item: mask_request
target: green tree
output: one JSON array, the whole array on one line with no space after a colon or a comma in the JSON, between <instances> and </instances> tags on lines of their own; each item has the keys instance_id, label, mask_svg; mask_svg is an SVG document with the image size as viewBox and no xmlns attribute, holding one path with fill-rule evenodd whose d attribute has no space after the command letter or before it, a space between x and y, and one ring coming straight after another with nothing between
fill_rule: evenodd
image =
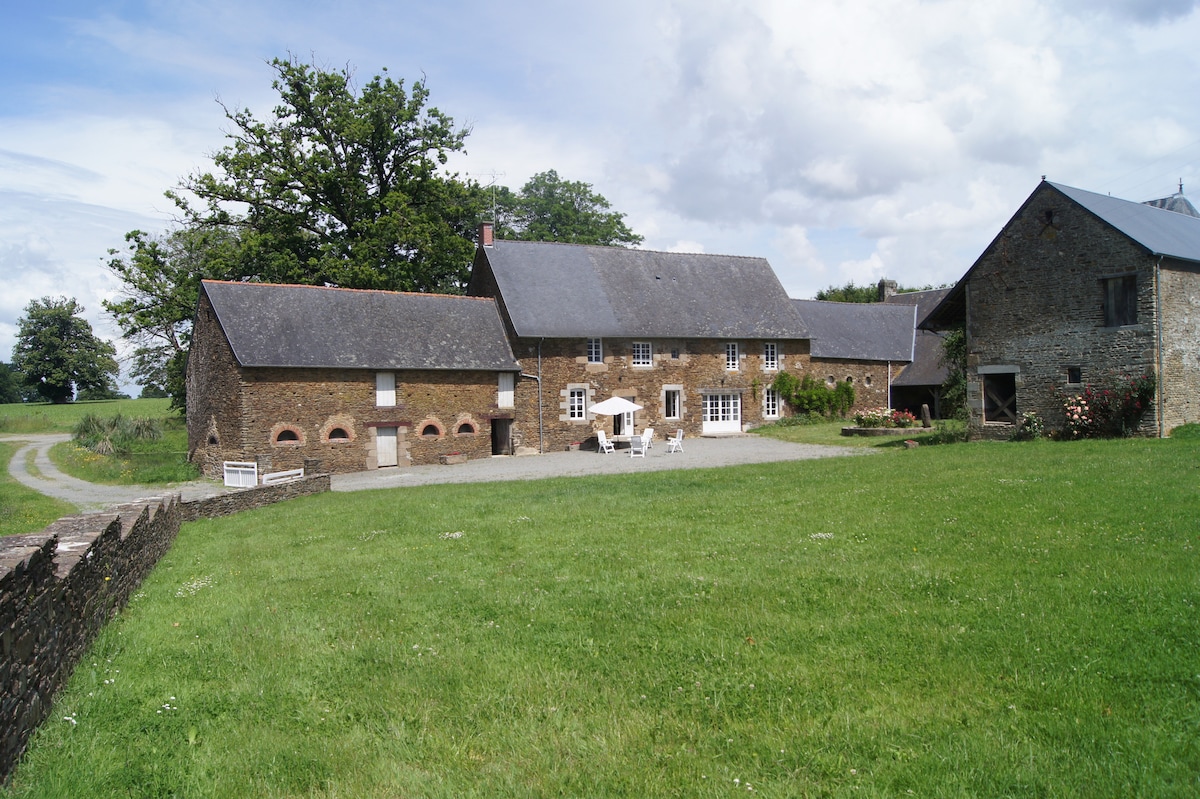
<instances>
[{"instance_id":1,"label":"green tree","mask_svg":"<svg viewBox=\"0 0 1200 799\"><path fill-rule=\"evenodd\" d=\"M153 387L155 395L172 397L171 407L182 412L186 406L184 369L201 279L233 278L240 274L244 252L237 231L193 225L182 227L157 237L136 230L126 234L126 251L109 250L108 269L121 280L122 288L119 298L104 301L103 306L121 328L123 336L136 345L131 376L142 386Z\"/></svg>"},{"instance_id":2,"label":"green tree","mask_svg":"<svg viewBox=\"0 0 1200 799\"><path fill-rule=\"evenodd\" d=\"M943 412L951 418L967 420L966 385L967 349L965 330L960 327L947 331L943 338L940 362L947 370L947 376L942 385L942 402L946 406Z\"/></svg>"},{"instance_id":3,"label":"green tree","mask_svg":"<svg viewBox=\"0 0 1200 799\"><path fill-rule=\"evenodd\" d=\"M23 401L20 384L21 380L19 373L15 372L9 364L0 362L0 404L18 403Z\"/></svg>"},{"instance_id":4,"label":"green tree","mask_svg":"<svg viewBox=\"0 0 1200 799\"><path fill-rule=\"evenodd\" d=\"M351 70L328 71L292 60L274 59L274 87L281 100L268 121L257 120L249 110L223 109L232 126L229 144L214 156L217 172L192 175L181 187L200 199L202 206L194 209L183 192L170 192L191 226L241 230L243 277L268 281L416 291L458 291L465 282L472 249L469 237L478 208L476 194L443 170L449 153L462 150L467 130L455 128L452 118L427 105L429 94L423 81L415 81L410 88L383 73L356 90Z\"/></svg>"},{"instance_id":5,"label":"green tree","mask_svg":"<svg viewBox=\"0 0 1200 799\"><path fill-rule=\"evenodd\" d=\"M840 287L830 286L817 292L815 299L821 301L856 303L873 303L879 300L878 289L875 285L859 286L852 280Z\"/></svg>"},{"instance_id":6,"label":"green tree","mask_svg":"<svg viewBox=\"0 0 1200 799\"><path fill-rule=\"evenodd\" d=\"M496 199L498 237L534 241L554 241L580 244L629 246L641 243L644 238L628 228L624 221L624 214L611 210L611 204L586 182L563 180L554 169L534 175L516 195L505 188Z\"/></svg>"},{"instance_id":7,"label":"green tree","mask_svg":"<svg viewBox=\"0 0 1200 799\"><path fill-rule=\"evenodd\" d=\"M12 357L13 367L22 373L25 382L36 389L39 395L54 403L64 403L71 400L76 390L114 389L119 369L115 357L115 346L95 336L89 323L80 316L84 308L73 299L44 297L30 302L25 309L25 315L18 320L18 334Z\"/></svg>"}]
</instances>

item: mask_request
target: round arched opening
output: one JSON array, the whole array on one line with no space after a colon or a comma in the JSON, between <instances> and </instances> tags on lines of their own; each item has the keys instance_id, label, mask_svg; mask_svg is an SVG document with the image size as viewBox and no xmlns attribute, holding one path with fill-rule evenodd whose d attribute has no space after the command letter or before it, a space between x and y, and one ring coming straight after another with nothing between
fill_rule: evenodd
<instances>
[{"instance_id":1,"label":"round arched opening","mask_svg":"<svg viewBox=\"0 0 1200 799\"><path fill-rule=\"evenodd\" d=\"M421 435L424 437L435 438L440 435L440 431L436 425L432 424L427 424L422 430Z\"/></svg>"},{"instance_id":2,"label":"round arched opening","mask_svg":"<svg viewBox=\"0 0 1200 799\"><path fill-rule=\"evenodd\" d=\"M330 441L345 440L349 440L349 434L344 428L338 427L330 430L328 437Z\"/></svg>"},{"instance_id":3,"label":"round arched opening","mask_svg":"<svg viewBox=\"0 0 1200 799\"><path fill-rule=\"evenodd\" d=\"M277 434L276 441L279 442L299 442L299 436L296 431L289 429L284 429Z\"/></svg>"},{"instance_id":4,"label":"round arched opening","mask_svg":"<svg viewBox=\"0 0 1200 799\"><path fill-rule=\"evenodd\" d=\"M457 432L461 435L468 434L474 434L476 431L473 425L468 422L463 422L459 427Z\"/></svg>"}]
</instances>

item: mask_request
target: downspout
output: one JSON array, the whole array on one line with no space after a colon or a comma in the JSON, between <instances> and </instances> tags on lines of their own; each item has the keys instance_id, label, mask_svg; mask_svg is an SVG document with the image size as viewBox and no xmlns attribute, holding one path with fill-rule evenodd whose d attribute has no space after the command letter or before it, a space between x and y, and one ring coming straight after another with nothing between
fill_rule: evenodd
<instances>
[{"instance_id":1,"label":"downspout","mask_svg":"<svg viewBox=\"0 0 1200 799\"><path fill-rule=\"evenodd\" d=\"M1164 412L1165 408L1163 370L1163 316L1161 278L1161 263L1164 256L1160 255L1155 265L1155 283L1156 301L1155 316L1156 338L1157 399L1158 437L1163 438L1165 434Z\"/></svg>"},{"instance_id":2,"label":"downspout","mask_svg":"<svg viewBox=\"0 0 1200 799\"><path fill-rule=\"evenodd\" d=\"M544 430L542 376L543 372L542 357L542 346L544 341L544 337L539 339L538 346L538 398L539 420L539 454L544 454Z\"/></svg>"},{"instance_id":3,"label":"downspout","mask_svg":"<svg viewBox=\"0 0 1200 799\"><path fill-rule=\"evenodd\" d=\"M887 408L892 410L892 364L890 360L887 363Z\"/></svg>"}]
</instances>

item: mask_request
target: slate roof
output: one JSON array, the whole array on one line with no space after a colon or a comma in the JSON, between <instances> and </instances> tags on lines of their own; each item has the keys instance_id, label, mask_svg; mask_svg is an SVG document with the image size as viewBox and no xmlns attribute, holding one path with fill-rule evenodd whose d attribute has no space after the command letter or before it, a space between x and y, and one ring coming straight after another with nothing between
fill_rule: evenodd
<instances>
[{"instance_id":1,"label":"slate roof","mask_svg":"<svg viewBox=\"0 0 1200 799\"><path fill-rule=\"evenodd\" d=\"M792 300L794 305L807 327L811 340L811 353L812 357L895 362L907 362L912 360L916 313L914 307L881 303L847 303L810 300Z\"/></svg>"},{"instance_id":2,"label":"slate roof","mask_svg":"<svg viewBox=\"0 0 1200 799\"><path fill-rule=\"evenodd\" d=\"M247 367L299 367L393 369L519 371L494 301L486 299L454 296L340 289L308 286L203 281L202 289L208 296L239 363Z\"/></svg>"},{"instance_id":3,"label":"slate roof","mask_svg":"<svg viewBox=\"0 0 1200 799\"><path fill-rule=\"evenodd\" d=\"M1143 204L1194 217L1200 218L1200 213L1184 195L1181 191L1168 197L1154 200L1146 201Z\"/></svg>"},{"instance_id":4,"label":"slate roof","mask_svg":"<svg viewBox=\"0 0 1200 799\"><path fill-rule=\"evenodd\" d=\"M575 337L718 338L805 339L808 333L767 260L761 258L661 252L611 247L541 242L496 241L493 246L481 248L477 253L476 270L484 259L495 279L504 308L518 337L570 338Z\"/></svg>"},{"instance_id":5,"label":"slate roof","mask_svg":"<svg viewBox=\"0 0 1200 799\"><path fill-rule=\"evenodd\" d=\"M1051 182L1045 181L1038 186L1013 217L1014 220L1035 195L1047 187L1062 194L1146 249L1150 255L1200 264L1200 219L1150 204L1128 201ZM965 315L965 282L975 267L1012 222L1010 220L938 307L921 324L928 329L935 329L960 322Z\"/></svg>"},{"instance_id":6,"label":"slate roof","mask_svg":"<svg viewBox=\"0 0 1200 799\"><path fill-rule=\"evenodd\" d=\"M893 386L930 386L944 384L948 373L946 367L941 364L943 349L941 336L931 331L917 330L915 334L913 356L912 362L904 367L893 380ZM923 291L898 293L887 298L886 303L896 305L916 305L916 320L919 324L949 293L950 288Z\"/></svg>"}]
</instances>

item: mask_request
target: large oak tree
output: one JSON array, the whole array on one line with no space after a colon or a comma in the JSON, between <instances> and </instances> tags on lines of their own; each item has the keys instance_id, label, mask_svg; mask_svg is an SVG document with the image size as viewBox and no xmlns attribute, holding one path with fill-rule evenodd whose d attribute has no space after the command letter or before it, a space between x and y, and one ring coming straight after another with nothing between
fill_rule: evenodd
<instances>
[{"instance_id":1,"label":"large oak tree","mask_svg":"<svg viewBox=\"0 0 1200 799\"><path fill-rule=\"evenodd\" d=\"M21 373L23 381L52 403L66 403L72 399L76 390L114 391L119 369L114 345L95 336L90 325L81 315L84 309L75 299L45 297L31 302L26 306L24 316L19 319L17 341L12 354L12 367Z\"/></svg>"}]
</instances>

